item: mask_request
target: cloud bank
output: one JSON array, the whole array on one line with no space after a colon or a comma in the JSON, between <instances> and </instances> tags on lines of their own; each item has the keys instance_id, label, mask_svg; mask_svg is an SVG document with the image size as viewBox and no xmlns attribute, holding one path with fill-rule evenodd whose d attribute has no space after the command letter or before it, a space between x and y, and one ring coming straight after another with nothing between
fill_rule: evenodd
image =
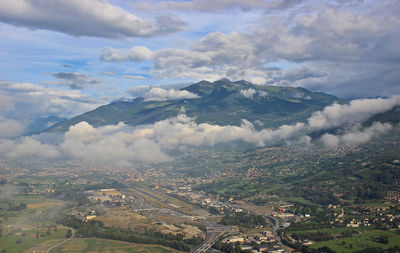
<instances>
[{"instance_id":1,"label":"cloud bank","mask_svg":"<svg viewBox=\"0 0 400 253\"><path fill-rule=\"evenodd\" d=\"M327 107L322 111L314 113L306 123L299 123L292 125L284 125L275 129L268 128L257 131L251 122L243 119L241 126L222 126L205 123L198 124L194 119L182 114L176 117L160 121L150 125L133 127L123 123L95 128L86 122L81 122L73 126L64 134L58 137L54 134L44 134L12 140L4 138L0 140L0 153L3 158L14 159L30 159L34 157L38 159L63 159L75 161L87 166L95 166L128 167L138 163L166 162L173 158L170 153L177 150L182 152L192 147L212 147L219 144L237 141L242 141L258 147L283 143L309 145L313 139L308 135L317 130L336 128L340 127L341 131L337 135L325 134L320 138L321 142L329 147L341 144L356 145L363 143L391 130L393 126L387 123L376 122L367 128L360 125L370 117L378 113L386 111L400 105L399 96L386 99L366 99L353 101L347 105L339 105L335 104ZM375 108L368 113L365 108Z\"/></svg>"},{"instance_id":2,"label":"cloud bank","mask_svg":"<svg viewBox=\"0 0 400 253\"><path fill-rule=\"evenodd\" d=\"M332 147L336 146L340 144L349 145L358 145L366 142L370 140L374 137L378 136L387 132L394 127L388 123L374 122L371 126L364 129L355 128L348 131L342 134L338 135L329 134L325 134L321 137L321 141L328 147Z\"/></svg>"}]
</instances>

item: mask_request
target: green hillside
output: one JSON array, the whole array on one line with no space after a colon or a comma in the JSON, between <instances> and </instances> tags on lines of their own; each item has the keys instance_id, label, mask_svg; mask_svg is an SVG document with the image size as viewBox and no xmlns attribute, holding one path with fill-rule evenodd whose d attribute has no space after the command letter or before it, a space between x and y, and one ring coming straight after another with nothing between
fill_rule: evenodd
<instances>
[{"instance_id":1,"label":"green hillside","mask_svg":"<svg viewBox=\"0 0 400 253\"><path fill-rule=\"evenodd\" d=\"M255 128L277 127L283 124L292 124L299 121L304 121L315 111L320 110L338 100L336 97L327 94L312 92L302 88L267 86L258 86L245 81L230 82L226 78L212 83L205 80L182 89L195 93L201 97L196 99L157 101L147 101L143 98L137 98L128 102L116 102L102 106L94 110L57 124L46 130L51 132L58 131L67 131L71 125L84 121L96 127L123 122L129 125L149 124L175 116L184 108L187 115L195 118L197 123L206 123L222 125L240 125L243 118L255 124ZM243 91L251 91L252 96L244 96Z\"/></svg>"}]
</instances>

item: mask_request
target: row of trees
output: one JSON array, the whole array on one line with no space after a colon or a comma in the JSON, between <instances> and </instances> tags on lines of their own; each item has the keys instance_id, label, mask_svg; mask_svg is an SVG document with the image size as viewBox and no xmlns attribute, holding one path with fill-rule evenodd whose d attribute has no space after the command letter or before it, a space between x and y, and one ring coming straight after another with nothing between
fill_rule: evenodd
<instances>
[{"instance_id":1,"label":"row of trees","mask_svg":"<svg viewBox=\"0 0 400 253\"><path fill-rule=\"evenodd\" d=\"M92 220L87 222L84 222L74 216L67 216L62 222L63 225L76 229L76 237L92 237L124 241L136 243L153 244L161 245L184 251L190 251L188 244L198 244L202 242L202 238L194 238L185 240L182 234L163 233L156 231L146 230L146 232L142 233L133 230L111 227L107 227L101 222Z\"/></svg>"},{"instance_id":2,"label":"row of trees","mask_svg":"<svg viewBox=\"0 0 400 253\"><path fill-rule=\"evenodd\" d=\"M227 215L222 218L221 223L225 225L236 225L249 228L262 225L265 226L269 223L267 221L264 216L259 215L251 214L244 212L239 212L241 213L229 214Z\"/></svg>"}]
</instances>

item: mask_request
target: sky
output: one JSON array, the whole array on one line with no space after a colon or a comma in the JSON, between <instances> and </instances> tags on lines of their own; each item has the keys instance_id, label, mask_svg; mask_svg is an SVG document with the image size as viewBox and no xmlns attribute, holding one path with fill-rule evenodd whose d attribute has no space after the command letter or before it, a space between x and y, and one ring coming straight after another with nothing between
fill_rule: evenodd
<instances>
[{"instance_id":1,"label":"sky","mask_svg":"<svg viewBox=\"0 0 400 253\"><path fill-rule=\"evenodd\" d=\"M121 98L133 98L147 93L149 99L196 98L197 94L186 94L176 89L201 80L213 81L225 78L235 81L244 79L258 85L293 86L324 92L348 99L384 98L389 100L400 93L400 1L374 0L245 0L189 0L185 1L155 0L0 0L0 138L18 138L35 118L53 116L70 118ZM339 143L347 139L343 136L325 137L326 142ZM388 126L375 125L375 129L387 129ZM160 150L160 157L168 157ZM184 123L193 124L190 119Z\"/></svg>"},{"instance_id":2,"label":"sky","mask_svg":"<svg viewBox=\"0 0 400 253\"><path fill-rule=\"evenodd\" d=\"M233 81L242 79L261 85L273 85L303 87L315 91L321 91L347 98L387 96L400 93L400 49L398 45L400 40L400 1L368 1L356 0L342 1L258 0L241 1L237 0L145 1L99 0L2 0L0 11L0 54L1 60L0 77L5 86L15 83L29 83L39 89L65 91L66 96L81 96L87 103L75 111L81 112L90 107L90 103L103 104L118 98L132 96L131 87L154 85L185 85L202 80L214 81L225 77ZM21 87L14 92L27 88Z\"/></svg>"}]
</instances>

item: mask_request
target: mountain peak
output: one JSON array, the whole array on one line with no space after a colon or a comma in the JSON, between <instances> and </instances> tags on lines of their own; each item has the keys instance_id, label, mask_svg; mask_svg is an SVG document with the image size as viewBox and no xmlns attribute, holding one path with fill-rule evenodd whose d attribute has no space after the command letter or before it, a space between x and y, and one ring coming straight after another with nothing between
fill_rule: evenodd
<instances>
[{"instance_id":1,"label":"mountain peak","mask_svg":"<svg viewBox=\"0 0 400 253\"><path fill-rule=\"evenodd\" d=\"M47 131L67 131L70 126L85 121L95 127L123 122L130 125L152 124L158 121L177 116L184 106L186 116L194 118L197 123L206 123L220 125L240 125L244 118L260 127L277 127L283 124L293 124L297 122L304 122L313 112L320 110L338 100L336 97L327 94L312 92L302 88L255 85L247 81L243 80L233 82L224 78L214 82L202 81L181 89L197 94L200 98L196 99L178 100L148 101L141 99L136 99L122 103L113 103L102 106L94 110L57 124L52 127Z\"/></svg>"}]
</instances>

